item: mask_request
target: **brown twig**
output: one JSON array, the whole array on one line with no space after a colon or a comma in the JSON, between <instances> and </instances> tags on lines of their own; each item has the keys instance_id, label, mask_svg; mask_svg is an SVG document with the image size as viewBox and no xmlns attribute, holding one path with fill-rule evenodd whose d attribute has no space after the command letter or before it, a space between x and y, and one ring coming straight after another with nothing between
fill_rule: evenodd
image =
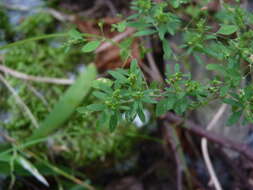
<instances>
[{"instance_id":1,"label":"brown twig","mask_svg":"<svg viewBox=\"0 0 253 190\"><path fill-rule=\"evenodd\" d=\"M52 83L62 85L70 85L74 83L74 80L70 79L53 78L47 77L34 76L25 74L14 70L7 67L3 65L0 65L0 71L5 72L3 73L9 74L14 77L25 80L33 81L35 82Z\"/></svg>"},{"instance_id":2,"label":"brown twig","mask_svg":"<svg viewBox=\"0 0 253 190\"><path fill-rule=\"evenodd\" d=\"M39 98L37 99L40 99L44 105L48 108L49 111L51 111L51 110L47 101L43 95L39 92L37 90L35 87L28 83L25 83L28 89L37 97Z\"/></svg>"},{"instance_id":3,"label":"brown twig","mask_svg":"<svg viewBox=\"0 0 253 190\"><path fill-rule=\"evenodd\" d=\"M150 66L152 72L152 76L154 80L161 82L163 82L163 78L156 65L155 60L153 56L152 52L148 52L147 55L147 59ZM152 47L150 38L147 38L147 40L146 45L148 49L153 49Z\"/></svg>"},{"instance_id":4,"label":"brown twig","mask_svg":"<svg viewBox=\"0 0 253 190\"><path fill-rule=\"evenodd\" d=\"M165 119L170 122L182 123L184 128L185 129L192 133L201 137L205 137L208 140L223 146L223 147L236 151L240 153L244 156L249 160L253 162L253 152L249 147L247 144L238 143L222 135L217 134L213 132L207 131L202 127L191 121L182 119L182 118L172 113L168 113L165 117L167 117Z\"/></svg>"},{"instance_id":5,"label":"brown twig","mask_svg":"<svg viewBox=\"0 0 253 190\"><path fill-rule=\"evenodd\" d=\"M163 129L165 130L165 134L164 134L166 139L171 145L171 147L174 153L175 163L176 161L177 173L177 190L181 190L183 189L182 184L182 177L183 169L182 167L183 163L181 163L181 161L179 153L178 147L180 147L180 145L175 138L178 138L174 136L176 135L173 127L169 126L165 126Z\"/></svg>"},{"instance_id":6,"label":"brown twig","mask_svg":"<svg viewBox=\"0 0 253 190\"><path fill-rule=\"evenodd\" d=\"M211 181L216 190L222 190L222 187L216 174L212 163L209 155L208 148L208 143L206 138L204 136L201 140L201 145L203 157L207 168L210 175ZM208 125L206 129L207 131L211 131L216 126L217 122L218 122L225 111L227 107L227 104L222 104L222 105L216 113Z\"/></svg>"},{"instance_id":7,"label":"brown twig","mask_svg":"<svg viewBox=\"0 0 253 190\"><path fill-rule=\"evenodd\" d=\"M75 20L75 16L73 15L71 15L63 13L51 8L45 8L47 9L42 9L42 12L44 12L48 13L53 16L53 17L59 21L64 22L68 21L73 22Z\"/></svg>"},{"instance_id":8,"label":"brown twig","mask_svg":"<svg viewBox=\"0 0 253 190\"><path fill-rule=\"evenodd\" d=\"M38 129L39 125L36 119L33 115L29 108L27 106L19 96L16 92L15 90L4 77L0 74L0 81L4 83L4 84L13 95L17 103L23 110L27 115L31 121L33 125L34 125L36 129L37 127Z\"/></svg>"},{"instance_id":9,"label":"brown twig","mask_svg":"<svg viewBox=\"0 0 253 190\"><path fill-rule=\"evenodd\" d=\"M4 138L7 142L14 143L16 143L16 139L13 138L9 136L3 132L0 132L0 136Z\"/></svg>"}]
</instances>

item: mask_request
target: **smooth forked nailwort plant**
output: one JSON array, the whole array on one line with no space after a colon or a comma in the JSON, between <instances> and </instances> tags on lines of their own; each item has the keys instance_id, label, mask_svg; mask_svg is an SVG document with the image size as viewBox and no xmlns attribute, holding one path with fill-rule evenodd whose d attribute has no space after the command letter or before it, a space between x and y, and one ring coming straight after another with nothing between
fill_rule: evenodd
<instances>
[{"instance_id":1,"label":"smooth forked nailwort plant","mask_svg":"<svg viewBox=\"0 0 253 190\"><path fill-rule=\"evenodd\" d=\"M164 55L164 59L178 62L174 67L174 71L171 66L167 66L166 77L164 80L164 85L157 86L146 82L142 73L138 66L137 60L133 59L131 63L130 69L119 69L109 72L113 80L105 79L98 79L93 95L98 99L98 103L87 106L79 109L81 113L101 112L97 125L100 126L105 126L109 125L111 129L115 128L121 120L133 121L137 114L144 123L146 118L143 111L145 106L149 104L154 104L156 108L155 111L157 116L163 115L168 111L172 111L182 115L186 112L198 108L211 102L217 100L230 105L232 109L232 113L228 120L227 124L232 125L240 120L245 124L253 121L253 86L251 82L251 68L253 60L253 46L252 42L253 32L251 27L253 15L237 6L224 5L224 9L216 16L220 26L218 30L214 33L211 26L208 26L208 20L199 17L207 14L205 10L201 12L194 18L194 22L186 23L176 13L177 9L189 1L176 1L156 3L150 0L137 0L132 3L132 8L136 13L119 23L112 26L122 33L126 27L133 27L136 31L130 39L148 36L158 37L161 41ZM196 62L205 66L207 70L213 71L214 75L212 78L208 78L203 82L192 79L190 71L183 72L180 65L181 59L186 56L195 58ZM179 54L173 51L170 45L169 37L176 35L181 32L184 39L180 47L184 53ZM86 43L83 48L84 52L95 50L99 45L99 41L94 41ZM122 42L119 46L124 54L123 58L127 57L131 57L131 53L124 51L128 48ZM213 60L214 63L209 64L205 64L202 58L204 55Z\"/></svg>"},{"instance_id":2,"label":"smooth forked nailwort plant","mask_svg":"<svg viewBox=\"0 0 253 190\"><path fill-rule=\"evenodd\" d=\"M253 14L240 7L236 3L233 5L223 4L217 13L210 13L206 6L209 0L204 0L197 3L190 0L165 0L161 2L149 0L132 0L131 7L133 14L118 23L111 25L111 30L123 33L131 29L132 33L121 40L111 39L105 36L103 29L103 22L97 23L102 35L82 33L74 28L64 33L42 35L45 31L50 31L54 25L52 17L46 13L40 13L24 22L17 29L21 36L37 36L0 46L0 51L4 50L4 61L1 61L5 69L12 66L16 75L15 69L20 71L23 78L22 72L26 72L27 76L49 75L57 79L61 79L71 72L75 75L81 75L73 80L67 80L71 86L68 90L63 86L58 87L49 85L45 83L31 85L29 79L24 83L8 74L0 76L5 87L15 95L15 89L32 111L33 116L38 120L38 124L34 127L29 117L22 118L26 113L21 112L20 105L12 103L18 96L9 96L3 109L15 110L10 122L0 122L14 141L3 147L0 156L0 165L8 162L10 166L6 173L13 175L15 167L17 163L47 186L46 180L28 159L32 157L38 161L42 161L26 148L35 145L34 150L43 156L39 151L45 149L45 145L38 144L47 140L48 147L45 158L51 153L48 149L60 150L61 156L76 166L82 166L99 158L104 159L105 155L115 152L120 156L127 153L126 149L134 143L128 139L138 135L138 128L116 126L133 126L134 120L138 117L144 124L148 119L146 110L153 114L152 118L161 118L169 111L185 117L188 112L192 111L215 102L226 104L231 108L230 115L226 124L228 125L253 123L253 89L252 78L253 50ZM97 53L100 48L109 44L118 47L122 62L121 68L108 71L108 76L97 78L97 69L92 63L85 71L80 73L76 72L78 66L93 59L93 52ZM6 28L5 32L0 32L0 39L8 39L14 32L8 23L8 19L0 9L0 28ZM198 64L209 77L198 79L193 71L194 64ZM146 65L141 61L149 61L146 55L152 51L157 53L157 63ZM153 72L161 75L161 81L153 81L152 74L147 73L155 67L158 72ZM132 55L132 46L136 41L139 45L139 57ZM157 45L154 50L144 46L151 38ZM53 167L58 173L76 182L74 178ZM69 40L52 42L47 39L65 37ZM28 89L36 94L37 86L41 90L36 96L26 93ZM159 60L167 64L162 68L158 68ZM56 130L60 130L57 134L48 140L48 135L53 134ZM66 62L76 63L76 65L66 64ZM6 90L3 95L8 96ZM43 28L43 23L48 26ZM159 73L159 69L164 72Z\"/></svg>"}]
</instances>

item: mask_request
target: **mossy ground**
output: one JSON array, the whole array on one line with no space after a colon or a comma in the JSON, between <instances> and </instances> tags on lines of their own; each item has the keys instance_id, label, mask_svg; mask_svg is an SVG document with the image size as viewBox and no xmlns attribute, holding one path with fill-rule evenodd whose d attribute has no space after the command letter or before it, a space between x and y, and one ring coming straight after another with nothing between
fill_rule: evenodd
<instances>
[{"instance_id":1,"label":"mossy ground","mask_svg":"<svg viewBox=\"0 0 253 190\"><path fill-rule=\"evenodd\" d=\"M98 128L95 126L96 120L96 115L83 116L76 111L71 118L65 123L55 136L51 138L45 143L34 148L33 151L40 155L53 155L57 157L63 157L68 164L72 166L81 166L96 160L102 161L109 154L116 158L122 158L128 154L133 143L134 137L137 133L137 129L133 126L122 126L112 132L107 128ZM4 65L10 68L29 75L50 77L63 78L68 78L75 77L80 72L80 68L84 67L92 60L93 56L88 54L85 55L81 53L78 47L74 48L67 52L60 46L65 42L54 40L48 41L41 41L31 42L9 49L4 56ZM31 111L34 116L39 122L43 121L54 105L65 91L67 86L33 82L21 80L7 74L6 73L5 77ZM16 102L14 96L1 84L0 89L1 96L0 105L2 113L9 113L9 117L1 124L10 136L21 142L25 138L29 137L34 129L34 127L27 116ZM55 32L59 26L64 28L69 26L63 26L58 23L49 15L42 14L38 13L25 19L20 26L16 29L19 33L19 37L25 38L39 35L50 32ZM95 100L90 97L83 103L88 104Z\"/></svg>"}]
</instances>

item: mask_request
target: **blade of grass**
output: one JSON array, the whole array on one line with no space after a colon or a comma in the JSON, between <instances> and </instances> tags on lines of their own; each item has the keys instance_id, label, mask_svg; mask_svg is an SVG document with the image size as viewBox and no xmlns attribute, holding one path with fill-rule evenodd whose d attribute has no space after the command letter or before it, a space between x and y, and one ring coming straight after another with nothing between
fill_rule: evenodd
<instances>
[{"instance_id":1,"label":"blade of grass","mask_svg":"<svg viewBox=\"0 0 253 190\"><path fill-rule=\"evenodd\" d=\"M94 65L93 64L89 66L88 66L85 72L83 72L73 85L69 88L54 107L53 109L42 123L38 129L37 128L29 139L28 137L28 141L33 140L40 138L47 137L45 136L49 135L64 123L71 115L75 110L76 108L81 102L89 92L91 87L92 81L95 80L96 76L96 69Z\"/></svg>"},{"instance_id":2,"label":"blade of grass","mask_svg":"<svg viewBox=\"0 0 253 190\"><path fill-rule=\"evenodd\" d=\"M41 162L46 166L52 170L56 173L72 181L77 184L82 186L88 190L95 190L95 188L89 184L84 182L80 179L72 175L49 163L48 161L44 160L35 154L31 152L29 152L30 156L34 157L37 160Z\"/></svg>"}]
</instances>

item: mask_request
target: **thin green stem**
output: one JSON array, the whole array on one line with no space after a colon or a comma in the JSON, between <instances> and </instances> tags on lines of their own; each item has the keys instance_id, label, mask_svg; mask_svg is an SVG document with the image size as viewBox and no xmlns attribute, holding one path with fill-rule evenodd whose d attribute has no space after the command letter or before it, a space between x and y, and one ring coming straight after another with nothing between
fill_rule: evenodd
<instances>
[{"instance_id":1,"label":"thin green stem","mask_svg":"<svg viewBox=\"0 0 253 190\"><path fill-rule=\"evenodd\" d=\"M29 142L18 145L17 144L15 149L14 147L9 149L5 151L0 153L0 158L1 156L2 155L7 154L13 151L18 149L19 150L26 148L39 143L47 140L48 139L46 136L45 138L35 139L37 140L29 141Z\"/></svg>"},{"instance_id":2,"label":"thin green stem","mask_svg":"<svg viewBox=\"0 0 253 190\"><path fill-rule=\"evenodd\" d=\"M41 40L43 39L47 39L60 37L64 37L68 36L68 33L57 33L55 34L48 34L34 37L18 41L11 43L6 45L0 46L0 50L11 48L16 46L24 44L28 42Z\"/></svg>"},{"instance_id":3,"label":"thin green stem","mask_svg":"<svg viewBox=\"0 0 253 190\"><path fill-rule=\"evenodd\" d=\"M48 34L34 37L18 41L11 43L6 45L0 46L0 50L11 48L16 46L24 44L28 42L41 40L46 39L55 38L66 37L70 34L66 33L57 33L53 34ZM113 44L114 45L119 47L119 44L111 39L103 37L103 36L98 35L94 34L83 33L81 34L85 37L94 37L100 39L100 40L104 40L108 42Z\"/></svg>"},{"instance_id":4,"label":"thin green stem","mask_svg":"<svg viewBox=\"0 0 253 190\"><path fill-rule=\"evenodd\" d=\"M79 179L74 176L71 175L57 167L53 165L52 165L46 161L42 159L33 153L31 152L29 152L29 154L39 161L44 163L48 168L52 169L52 170L60 175L61 175L79 185L80 185L89 190L94 190L96 189L92 186L88 184L83 182L83 181Z\"/></svg>"}]
</instances>

